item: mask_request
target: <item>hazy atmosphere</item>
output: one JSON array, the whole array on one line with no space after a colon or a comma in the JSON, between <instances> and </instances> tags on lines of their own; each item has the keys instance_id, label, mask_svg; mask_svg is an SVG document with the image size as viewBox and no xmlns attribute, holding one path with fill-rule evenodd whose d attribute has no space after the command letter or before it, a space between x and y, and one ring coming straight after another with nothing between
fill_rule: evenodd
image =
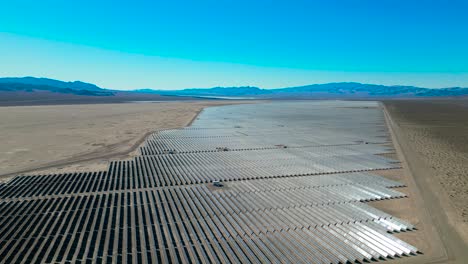
<instances>
[{"instance_id":1,"label":"hazy atmosphere","mask_svg":"<svg viewBox=\"0 0 468 264\"><path fill-rule=\"evenodd\" d=\"M317 83L350 81L390 85L412 85L431 88L460 86L468 88L468 41L466 12L468 5L466 1L410 1L243 1L81 1L77 2L46 0L41 1L20 0L2 4L0 11L0 76L28 76L45 77L69 81L80 80L96 84L101 87L116 89L132 89L141 88L174 89L200 87L252 85L268 89Z\"/></svg>"}]
</instances>

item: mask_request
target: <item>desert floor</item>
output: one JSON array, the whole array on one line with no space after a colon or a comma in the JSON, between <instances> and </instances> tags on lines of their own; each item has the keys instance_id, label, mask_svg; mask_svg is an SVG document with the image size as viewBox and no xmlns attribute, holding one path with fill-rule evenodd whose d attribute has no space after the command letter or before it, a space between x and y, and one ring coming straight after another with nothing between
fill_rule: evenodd
<instances>
[{"instance_id":1,"label":"desert floor","mask_svg":"<svg viewBox=\"0 0 468 264\"><path fill-rule=\"evenodd\" d=\"M373 202L372 205L400 218L407 220L419 229L414 232L404 232L396 235L419 248L423 254L413 258L403 258L395 263L464 263L468 257L468 105L463 101L439 101L384 101L386 116L396 151L395 155L401 160L403 169L397 170L375 171L375 173L396 180L404 182L407 186L398 190L408 194L408 198ZM184 127L190 123L204 107L234 103L231 101L196 101L192 102L174 102L41 106L0 107L0 176L4 179L19 173L39 173L65 171L84 171L105 169L110 159L130 157L145 138L152 132L165 129Z\"/></svg>"},{"instance_id":2,"label":"desert floor","mask_svg":"<svg viewBox=\"0 0 468 264\"><path fill-rule=\"evenodd\" d=\"M70 105L18 106L0 108L0 177L4 179L19 173L25 173L67 170L93 170L106 168L108 160L112 158L124 158L132 154L147 135L157 130L183 127L189 124L204 107L235 103L232 101L213 101L171 102Z\"/></svg>"},{"instance_id":3,"label":"desert floor","mask_svg":"<svg viewBox=\"0 0 468 264\"><path fill-rule=\"evenodd\" d=\"M389 201L379 202L375 205L398 217L408 220L417 226L419 230L413 234L407 233L400 234L401 238L418 246L424 254L414 259L414 263L464 263L468 257L468 210L468 104L458 100L450 101L409 101L392 101L384 102L388 124L393 137L398 156L403 163L403 169L396 179L405 182L408 186L404 191L411 197L405 201Z\"/></svg>"}]
</instances>

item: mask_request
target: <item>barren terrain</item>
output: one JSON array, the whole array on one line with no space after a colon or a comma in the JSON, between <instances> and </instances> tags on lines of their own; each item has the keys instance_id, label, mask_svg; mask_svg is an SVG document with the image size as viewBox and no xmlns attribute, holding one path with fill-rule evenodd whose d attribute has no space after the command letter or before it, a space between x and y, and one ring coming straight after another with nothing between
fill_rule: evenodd
<instances>
[{"instance_id":1,"label":"barren terrain","mask_svg":"<svg viewBox=\"0 0 468 264\"><path fill-rule=\"evenodd\" d=\"M414 223L419 230L416 237L409 233L401 235L403 239L418 246L424 254L410 262L421 263L464 263L468 257L467 234L467 177L468 166L467 159L467 128L468 109L464 101L459 100L447 101L397 101L385 102L387 112L391 115L387 117L399 157L403 162L403 168L400 180L409 186L402 191L409 193L409 199L404 203L400 201L391 201L377 202L376 206Z\"/></svg>"},{"instance_id":2,"label":"barren terrain","mask_svg":"<svg viewBox=\"0 0 468 264\"><path fill-rule=\"evenodd\" d=\"M137 147L148 134L156 130L183 127L189 124L204 107L232 103L232 101L194 101L190 102L129 103L115 104L66 105L23 106L2 107L0 113L0 168L0 175L4 178L19 173L25 173L34 170L53 170L70 168L76 170L102 169L106 167L108 159L119 157L124 158Z\"/></svg>"}]
</instances>

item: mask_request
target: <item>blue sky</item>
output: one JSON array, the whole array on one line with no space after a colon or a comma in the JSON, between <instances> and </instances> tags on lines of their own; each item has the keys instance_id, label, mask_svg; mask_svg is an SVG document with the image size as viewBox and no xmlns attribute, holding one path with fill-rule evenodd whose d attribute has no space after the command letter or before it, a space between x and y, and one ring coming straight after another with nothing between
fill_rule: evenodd
<instances>
[{"instance_id":1,"label":"blue sky","mask_svg":"<svg viewBox=\"0 0 468 264\"><path fill-rule=\"evenodd\" d=\"M163 89L198 87L251 85L269 88L338 81L355 81L393 85L398 84L418 85L427 87L468 86L468 1L354 0L333 1L294 0L286 1L241 0L191 1L90 1L16 0L0 2L0 76L41 76L66 80L81 80L116 89L125 89L149 87Z\"/></svg>"}]
</instances>

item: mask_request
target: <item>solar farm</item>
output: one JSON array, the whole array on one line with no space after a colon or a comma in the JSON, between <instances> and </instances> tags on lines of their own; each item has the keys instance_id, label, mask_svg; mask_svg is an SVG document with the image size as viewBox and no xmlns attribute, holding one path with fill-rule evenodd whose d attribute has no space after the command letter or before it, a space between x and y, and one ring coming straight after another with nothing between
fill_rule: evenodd
<instances>
[{"instance_id":1,"label":"solar farm","mask_svg":"<svg viewBox=\"0 0 468 264\"><path fill-rule=\"evenodd\" d=\"M0 185L0 263L358 263L411 257L418 254L418 249L394 236L395 232L414 232L415 228L412 224L368 205L369 201L403 198L407 196L397 189L405 184L371 173L375 171L399 169L400 163L382 154L393 153L383 114L377 102L318 101L314 102L278 102L206 108L189 127L157 132L148 137L132 159L111 161L107 170L43 175L19 175Z\"/></svg>"}]
</instances>

